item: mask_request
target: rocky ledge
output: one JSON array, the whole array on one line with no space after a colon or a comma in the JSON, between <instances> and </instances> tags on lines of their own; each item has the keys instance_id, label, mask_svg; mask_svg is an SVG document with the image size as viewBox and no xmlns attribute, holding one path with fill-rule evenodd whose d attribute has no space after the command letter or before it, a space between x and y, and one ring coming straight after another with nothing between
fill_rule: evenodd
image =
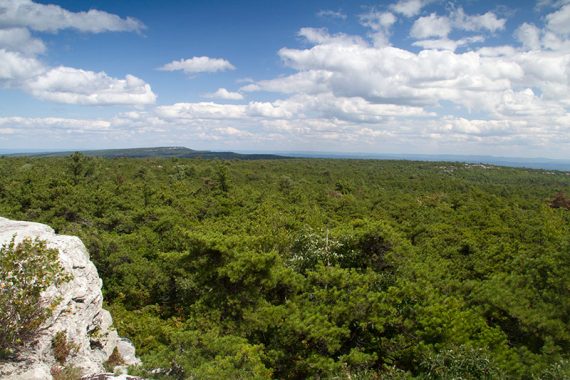
<instances>
[{"instance_id":1,"label":"rocky ledge","mask_svg":"<svg viewBox=\"0 0 570 380\"><path fill-rule=\"evenodd\" d=\"M58 249L61 263L65 270L73 275L73 279L57 288L52 286L43 293L44 300L52 300L57 298L61 300L50 319L43 326L36 342L21 353L16 361L0 362L0 379L43 380L52 379L52 370L58 367L52 349L52 339L59 332L63 331L68 339L75 347L74 354L69 357L66 364L80 369L84 378L97 378L107 372L103 366L116 347L125 364L123 372L126 366L139 364L133 345L127 339L122 339L112 327L112 319L110 313L102 308L103 299L101 291L102 282L94 265L90 260L86 247L78 237L57 235L52 228L43 224L10 220L0 217L0 245L8 243L14 236L17 243L28 237L33 239L37 238L46 241L48 247Z\"/></svg>"}]
</instances>

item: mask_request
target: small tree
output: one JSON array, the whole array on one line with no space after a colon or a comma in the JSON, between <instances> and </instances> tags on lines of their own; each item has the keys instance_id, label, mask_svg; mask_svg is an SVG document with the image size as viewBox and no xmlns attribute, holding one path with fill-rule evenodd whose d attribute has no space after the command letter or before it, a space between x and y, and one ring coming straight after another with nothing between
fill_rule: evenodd
<instances>
[{"instance_id":1,"label":"small tree","mask_svg":"<svg viewBox=\"0 0 570 380\"><path fill-rule=\"evenodd\" d=\"M68 166L71 177L74 185L78 185L83 178L91 176L94 174L95 167L94 167L92 159L88 158L83 154L79 152L75 152L68 157Z\"/></svg>"},{"instance_id":2,"label":"small tree","mask_svg":"<svg viewBox=\"0 0 570 380\"><path fill-rule=\"evenodd\" d=\"M49 249L44 241L27 238L16 246L14 237L9 243L4 245L0 248L0 358L13 355L21 348L34 340L40 327L52 314L53 309L59 301L55 300L49 305L41 297L42 292L52 285L57 285L71 280L71 275L65 272L59 261L59 255L57 249Z\"/></svg>"},{"instance_id":3,"label":"small tree","mask_svg":"<svg viewBox=\"0 0 570 380\"><path fill-rule=\"evenodd\" d=\"M218 184L219 188L222 192L227 193L229 190L229 175L227 165L223 163L218 161L216 164L215 169L216 177Z\"/></svg>"}]
</instances>

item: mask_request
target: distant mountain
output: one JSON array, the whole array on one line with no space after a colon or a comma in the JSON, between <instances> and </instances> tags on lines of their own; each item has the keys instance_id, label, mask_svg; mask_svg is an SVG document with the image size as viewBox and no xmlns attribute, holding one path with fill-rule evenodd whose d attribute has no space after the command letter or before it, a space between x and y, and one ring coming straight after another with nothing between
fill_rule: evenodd
<instances>
[{"instance_id":1,"label":"distant mountain","mask_svg":"<svg viewBox=\"0 0 570 380\"><path fill-rule=\"evenodd\" d=\"M88 156L110 158L148 158L153 157L176 158L231 159L251 160L268 159L284 159L289 157L272 154L243 154L232 152L221 152L193 150L185 147L154 147L150 148L109 149L103 150L93 150L79 151L84 155ZM37 152L8 154L12 156L55 157L71 155L75 151L64 151L62 152Z\"/></svg>"}]
</instances>

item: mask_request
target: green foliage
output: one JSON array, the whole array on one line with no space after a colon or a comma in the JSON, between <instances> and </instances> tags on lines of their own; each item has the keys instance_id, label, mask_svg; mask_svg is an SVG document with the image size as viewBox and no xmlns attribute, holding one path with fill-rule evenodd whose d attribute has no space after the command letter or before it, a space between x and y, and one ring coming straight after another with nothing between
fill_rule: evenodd
<instances>
[{"instance_id":1,"label":"green foliage","mask_svg":"<svg viewBox=\"0 0 570 380\"><path fill-rule=\"evenodd\" d=\"M478 379L494 378L549 379L568 378L570 343L570 212L564 207L570 183L568 173L444 163L350 160L213 161L177 158L106 159L81 157L0 158L0 214L11 218L33 220L50 224L59 232L81 236L104 281L104 294L120 333L132 339L144 364L138 371L147 378L179 379L197 378Z\"/></svg>"},{"instance_id":2,"label":"green foliage","mask_svg":"<svg viewBox=\"0 0 570 380\"><path fill-rule=\"evenodd\" d=\"M69 274L65 273L59 261L59 254L57 250L47 248L45 242L38 240L33 241L28 238L16 245L14 237L11 241L0 248L0 358L14 354L22 347L33 342L43 322L51 316L52 310L57 304L57 299L51 304L45 304L41 297L42 292L52 285L58 285L71 279Z\"/></svg>"}]
</instances>

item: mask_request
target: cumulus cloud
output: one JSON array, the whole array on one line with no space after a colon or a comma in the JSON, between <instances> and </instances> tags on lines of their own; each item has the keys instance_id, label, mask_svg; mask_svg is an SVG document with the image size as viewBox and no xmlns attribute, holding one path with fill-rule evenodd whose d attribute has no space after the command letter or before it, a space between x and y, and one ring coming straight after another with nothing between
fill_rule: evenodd
<instances>
[{"instance_id":1,"label":"cumulus cloud","mask_svg":"<svg viewBox=\"0 0 570 380\"><path fill-rule=\"evenodd\" d=\"M381 31L389 29L397 20L393 14L389 12L371 12L365 14L360 17L361 23L375 31Z\"/></svg>"},{"instance_id":2,"label":"cumulus cloud","mask_svg":"<svg viewBox=\"0 0 570 380\"><path fill-rule=\"evenodd\" d=\"M399 0L399 1L389 7L395 12L403 15L407 17L412 17L417 16L424 7L434 0Z\"/></svg>"},{"instance_id":3,"label":"cumulus cloud","mask_svg":"<svg viewBox=\"0 0 570 380\"><path fill-rule=\"evenodd\" d=\"M188 74L195 74L205 72L215 72L233 70L236 68L228 61L220 58L212 58L205 56L198 57L194 57L189 59L182 59L177 61L173 61L160 67L159 70L164 71L183 71Z\"/></svg>"},{"instance_id":4,"label":"cumulus cloud","mask_svg":"<svg viewBox=\"0 0 570 380\"><path fill-rule=\"evenodd\" d=\"M241 90L249 92L258 91L262 91L286 93L320 93L328 90L331 77L333 75L331 72L323 70L311 70L309 71L304 71L287 76L268 80L261 81L243 86Z\"/></svg>"},{"instance_id":5,"label":"cumulus cloud","mask_svg":"<svg viewBox=\"0 0 570 380\"><path fill-rule=\"evenodd\" d=\"M168 119L230 119L243 117L245 114L245 106L241 105L236 105L220 104L212 102L201 102L197 103L178 103L166 106L160 106L156 108L156 113L161 117Z\"/></svg>"},{"instance_id":6,"label":"cumulus cloud","mask_svg":"<svg viewBox=\"0 0 570 380\"><path fill-rule=\"evenodd\" d=\"M455 28L467 31L476 31L485 30L493 33L497 31L505 29L506 19L502 18L498 18L496 14L492 12L487 12L483 14L475 15L467 15L462 8L459 8L452 13L453 25Z\"/></svg>"},{"instance_id":7,"label":"cumulus cloud","mask_svg":"<svg viewBox=\"0 0 570 380\"><path fill-rule=\"evenodd\" d=\"M32 37L28 29L24 28L9 28L5 29L0 29L0 49L4 49L10 51L17 52L32 56L42 53L46 50L44 43L40 40Z\"/></svg>"},{"instance_id":8,"label":"cumulus cloud","mask_svg":"<svg viewBox=\"0 0 570 380\"><path fill-rule=\"evenodd\" d=\"M361 24L371 29L373 31L370 34L374 42L374 46L384 46L389 44L389 40L390 30L393 25L397 19L395 15L390 12L384 12L372 11L367 13L360 16L360 20Z\"/></svg>"},{"instance_id":9,"label":"cumulus cloud","mask_svg":"<svg viewBox=\"0 0 570 380\"><path fill-rule=\"evenodd\" d=\"M551 32L541 30L534 25L523 24L514 34L528 49L523 51L512 46L484 46L457 54L455 49L486 41L484 35L467 35L457 40L446 37L460 19L464 24L461 29L469 31L496 32L504 29L505 21L489 13L470 17L461 11L448 17L431 14L416 20L414 35L419 38L438 37L416 41L414 45L427 49L416 53L391 46L369 45L357 36L344 35L334 38L322 29L307 29L301 33L314 45L303 49L282 48L278 53L285 64L297 72L289 75L251 83L243 87L243 91L269 91L286 94L288 98L263 105L276 120L263 122L284 133L302 133L306 136L322 132L315 126L328 126L327 138L336 137L347 141L358 136L363 139L388 138L392 141L422 138L442 143L504 144L534 146L538 144L558 144L569 140L564 122L569 120L570 95L570 55L563 50L543 51L541 45ZM454 113L487 115L479 118L447 116L452 103ZM253 115L249 106L245 108L245 117ZM558 33L558 44L566 42Z\"/></svg>"},{"instance_id":10,"label":"cumulus cloud","mask_svg":"<svg viewBox=\"0 0 570 380\"><path fill-rule=\"evenodd\" d=\"M204 96L208 98L218 99L235 100L241 100L243 99L243 95L241 93L237 92L231 92L224 88L219 88L218 90L212 93L205 94Z\"/></svg>"},{"instance_id":11,"label":"cumulus cloud","mask_svg":"<svg viewBox=\"0 0 570 380\"><path fill-rule=\"evenodd\" d=\"M42 64L36 59L32 57L27 57L18 52L8 51L4 49L0 49L0 84L4 84L4 86L17 87L28 78L43 72L44 68Z\"/></svg>"},{"instance_id":12,"label":"cumulus cloud","mask_svg":"<svg viewBox=\"0 0 570 380\"><path fill-rule=\"evenodd\" d=\"M428 16L424 16L416 19L410 31L410 37L421 40L436 37L442 39L441 43L445 43L447 48L450 49L451 45L446 38L453 29L472 32L477 31L482 31L494 33L505 28L506 19L497 17L493 12L487 12L483 14L471 15L466 14L461 7L452 11L449 16L442 16L432 13ZM417 45L427 45L433 42L425 42ZM462 41L468 41L466 38Z\"/></svg>"},{"instance_id":13,"label":"cumulus cloud","mask_svg":"<svg viewBox=\"0 0 570 380\"><path fill-rule=\"evenodd\" d=\"M429 16L419 17L414 23L411 29L410 34L413 38L418 39L425 39L431 37L446 37L451 31L451 22L449 18L444 16L439 16L432 12Z\"/></svg>"},{"instance_id":14,"label":"cumulus cloud","mask_svg":"<svg viewBox=\"0 0 570 380\"><path fill-rule=\"evenodd\" d=\"M566 4L560 9L546 16L546 24L548 29L556 34L566 36L570 36L570 4Z\"/></svg>"},{"instance_id":15,"label":"cumulus cloud","mask_svg":"<svg viewBox=\"0 0 570 380\"><path fill-rule=\"evenodd\" d=\"M96 72L60 66L49 70L42 74L28 80L25 84L26 90L39 99L71 104L100 105L142 105L155 103L156 97L149 85L142 80L129 74L123 79L112 78L103 72Z\"/></svg>"},{"instance_id":16,"label":"cumulus cloud","mask_svg":"<svg viewBox=\"0 0 570 380\"><path fill-rule=\"evenodd\" d=\"M429 106L443 100L455 102L469 108L478 107L493 109L494 93L511 88L513 82L521 79L525 75L519 63L501 58L483 57L474 52L458 54L449 51L427 50L416 53L393 47L378 48L355 45L350 47L330 45L318 45L308 49L283 49L279 52L286 64L300 72L291 76L257 83L260 89L280 90L279 85L283 86L282 92L286 93L295 87L291 83L305 83L296 90L308 93L331 92L338 96L352 97L359 96L376 103L385 103ZM311 87L310 78L318 78Z\"/></svg>"},{"instance_id":17,"label":"cumulus cloud","mask_svg":"<svg viewBox=\"0 0 570 380\"><path fill-rule=\"evenodd\" d=\"M519 26L515 32L515 37L522 43L524 47L531 50L535 50L540 49L541 45L541 30L533 24L525 23Z\"/></svg>"},{"instance_id":18,"label":"cumulus cloud","mask_svg":"<svg viewBox=\"0 0 570 380\"><path fill-rule=\"evenodd\" d=\"M0 2L0 86L21 89L40 99L69 104L108 105L140 105L154 103L156 96L147 83L132 75L126 75L124 79L113 78L102 72L96 72L61 66L52 68L41 61L38 56L46 51L46 46L41 40L33 37L30 31L49 32L55 33L63 29L74 29L79 31L92 33L130 31L141 31L145 26L139 21L130 17L124 18L103 11L91 10L84 12L72 12L55 5L40 4L29 0L8 0Z\"/></svg>"},{"instance_id":19,"label":"cumulus cloud","mask_svg":"<svg viewBox=\"0 0 570 380\"><path fill-rule=\"evenodd\" d=\"M144 24L137 20L130 17L124 18L102 11L92 9L85 12L72 12L62 8L57 5L36 3L30 0L4 0L0 5L0 27L25 27L33 30L45 32L56 32L63 29L75 29L79 31L92 33L134 31L140 31L144 29Z\"/></svg>"},{"instance_id":20,"label":"cumulus cloud","mask_svg":"<svg viewBox=\"0 0 570 380\"><path fill-rule=\"evenodd\" d=\"M89 105L142 105L155 103L156 97L149 84L134 76L128 75L123 79L113 78L102 72L95 72L62 66L54 68L49 68L33 57L26 57L19 53L0 49L0 86L22 89L39 99L61 103Z\"/></svg>"}]
</instances>

